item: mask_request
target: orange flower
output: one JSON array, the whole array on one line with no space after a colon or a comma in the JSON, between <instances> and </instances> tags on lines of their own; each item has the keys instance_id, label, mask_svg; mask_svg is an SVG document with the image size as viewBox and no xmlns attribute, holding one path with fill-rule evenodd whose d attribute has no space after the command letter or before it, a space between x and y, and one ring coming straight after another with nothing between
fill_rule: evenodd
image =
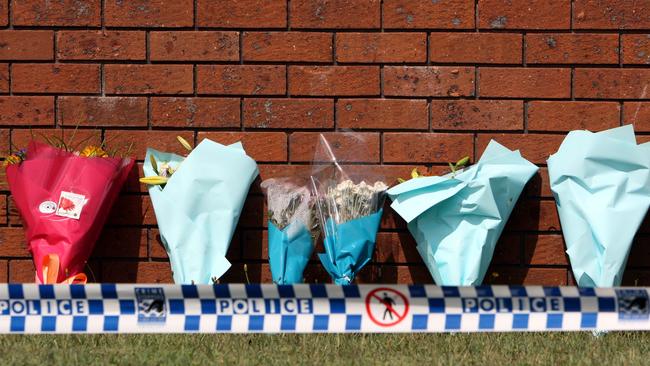
<instances>
[{"instance_id":1,"label":"orange flower","mask_svg":"<svg viewBox=\"0 0 650 366\"><path fill-rule=\"evenodd\" d=\"M108 154L103 150L99 147L91 145L87 146L81 151L80 156L89 157L108 157Z\"/></svg>"},{"instance_id":2,"label":"orange flower","mask_svg":"<svg viewBox=\"0 0 650 366\"><path fill-rule=\"evenodd\" d=\"M22 160L20 156L13 154L6 157L3 163L3 166L6 167L9 165L13 164L17 164L21 162Z\"/></svg>"}]
</instances>

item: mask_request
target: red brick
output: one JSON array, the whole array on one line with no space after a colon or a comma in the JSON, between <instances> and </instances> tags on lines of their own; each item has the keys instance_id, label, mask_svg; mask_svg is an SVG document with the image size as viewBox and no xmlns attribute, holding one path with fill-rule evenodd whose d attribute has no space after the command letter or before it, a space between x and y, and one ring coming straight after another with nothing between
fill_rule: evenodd
<instances>
[{"instance_id":1,"label":"red brick","mask_svg":"<svg viewBox=\"0 0 650 366\"><path fill-rule=\"evenodd\" d=\"M54 140L63 139L68 146L80 149L87 145L99 145L101 142L101 130L82 129L76 130L75 128L65 129L56 128L58 129L14 129L11 134L11 140L14 147L18 149L26 148L32 139L43 142L47 142L47 139ZM109 143L107 147L109 148L113 145Z\"/></svg>"},{"instance_id":2,"label":"red brick","mask_svg":"<svg viewBox=\"0 0 650 366\"><path fill-rule=\"evenodd\" d=\"M0 256L5 257L23 257L30 258L31 256L30 252L28 251L24 231L22 227L4 227L0 229Z\"/></svg>"},{"instance_id":3,"label":"red brick","mask_svg":"<svg viewBox=\"0 0 650 366\"><path fill-rule=\"evenodd\" d=\"M496 265L505 264L520 264L523 257L523 250L522 246L523 242L521 235L517 233L506 233L501 235L498 241L493 254L492 264Z\"/></svg>"},{"instance_id":4,"label":"red brick","mask_svg":"<svg viewBox=\"0 0 650 366\"><path fill-rule=\"evenodd\" d=\"M99 65L83 64L15 64L12 66L11 79L13 92L20 93L98 93L100 90L100 72Z\"/></svg>"},{"instance_id":5,"label":"red brick","mask_svg":"<svg viewBox=\"0 0 650 366\"><path fill-rule=\"evenodd\" d=\"M432 284L433 280L427 268L423 265L396 266L386 265L378 265L376 283L386 283L390 284L394 283L405 284Z\"/></svg>"},{"instance_id":6,"label":"red brick","mask_svg":"<svg viewBox=\"0 0 650 366\"><path fill-rule=\"evenodd\" d=\"M420 256L416 248L416 244L411 234L407 232L391 233L386 233L382 232L377 234L376 243L376 248L375 261L383 263L409 263L420 262L421 260Z\"/></svg>"},{"instance_id":7,"label":"red brick","mask_svg":"<svg viewBox=\"0 0 650 366\"><path fill-rule=\"evenodd\" d=\"M484 279L485 284L524 285L560 286L567 286L567 269L559 268L523 268L495 267L490 269Z\"/></svg>"},{"instance_id":8,"label":"red brick","mask_svg":"<svg viewBox=\"0 0 650 366\"><path fill-rule=\"evenodd\" d=\"M411 29L415 28L420 29L428 29L432 28L439 29L443 28L448 29L474 29L474 10L475 4L473 0L426 1L416 0L384 0L383 5L383 27L392 29L399 28Z\"/></svg>"},{"instance_id":9,"label":"red brick","mask_svg":"<svg viewBox=\"0 0 650 366\"><path fill-rule=\"evenodd\" d=\"M6 260L0 260L0 281L1 281L4 283L10 282L8 280L8 261Z\"/></svg>"},{"instance_id":10,"label":"red brick","mask_svg":"<svg viewBox=\"0 0 650 366\"><path fill-rule=\"evenodd\" d=\"M180 135L191 144L194 140L194 133L191 131L158 131L136 130L106 130L104 136L108 144L114 149L125 149L131 146L131 155L140 160L144 159L147 148L153 148L160 151L169 152L186 155L187 151L178 141L176 137Z\"/></svg>"},{"instance_id":11,"label":"red brick","mask_svg":"<svg viewBox=\"0 0 650 366\"><path fill-rule=\"evenodd\" d=\"M122 226L127 225L137 225L141 226L146 225L156 225L157 223L152 203L149 196L131 195L123 195L118 197L110 214L107 221L108 225L118 225Z\"/></svg>"},{"instance_id":12,"label":"red brick","mask_svg":"<svg viewBox=\"0 0 650 366\"><path fill-rule=\"evenodd\" d=\"M508 97L531 98L566 98L570 97L571 81L571 70L558 68L495 68L485 67L479 69L479 95L482 97Z\"/></svg>"},{"instance_id":13,"label":"red brick","mask_svg":"<svg viewBox=\"0 0 650 366\"><path fill-rule=\"evenodd\" d=\"M0 212L3 212L0 216L0 224L6 225L8 222L8 214L7 196L2 195L1 197L0 195ZM2 179L6 181L6 177L4 176L0 176L0 179Z\"/></svg>"},{"instance_id":14,"label":"red brick","mask_svg":"<svg viewBox=\"0 0 650 366\"><path fill-rule=\"evenodd\" d=\"M125 64L110 64L104 66L105 89L107 94L189 94L193 92L193 67L190 65L147 65Z\"/></svg>"},{"instance_id":15,"label":"red brick","mask_svg":"<svg viewBox=\"0 0 650 366\"><path fill-rule=\"evenodd\" d=\"M282 162L287 161L287 135L283 132L199 132L198 137L199 142L206 138L222 144L227 145L241 141L245 150L248 155L257 161L262 162Z\"/></svg>"},{"instance_id":16,"label":"red brick","mask_svg":"<svg viewBox=\"0 0 650 366\"><path fill-rule=\"evenodd\" d=\"M478 28L501 29L570 29L570 22L571 2L564 0L536 0L522 1L500 0L482 0L478 2Z\"/></svg>"},{"instance_id":17,"label":"red brick","mask_svg":"<svg viewBox=\"0 0 650 366\"><path fill-rule=\"evenodd\" d=\"M512 150L520 150L524 158L528 159L535 164L545 164L549 156L557 151L565 136L561 135L533 134L479 134L476 146L476 150L479 157L487 146L490 140L493 139Z\"/></svg>"},{"instance_id":18,"label":"red brick","mask_svg":"<svg viewBox=\"0 0 650 366\"><path fill-rule=\"evenodd\" d=\"M0 154L3 155L7 155L10 151L9 145L10 134L10 130L8 129L0 129ZM0 169L1 172L4 169Z\"/></svg>"},{"instance_id":19,"label":"red brick","mask_svg":"<svg viewBox=\"0 0 650 366\"><path fill-rule=\"evenodd\" d=\"M143 169L144 164L137 161L130 173L127 177L126 181L122 190L123 192L134 193L147 193L148 191L147 186L140 183L138 180L144 176ZM138 157L132 156L137 159Z\"/></svg>"},{"instance_id":20,"label":"red brick","mask_svg":"<svg viewBox=\"0 0 650 366\"><path fill-rule=\"evenodd\" d=\"M105 30L99 31L68 31L64 30L57 32L57 58L60 60L144 60L146 56L145 32L139 31L109 31Z\"/></svg>"},{"instance_id":21,"label":"red brick","mask_svg":"<svg viewBox=\"0 0 650 366\"><path fill-rule=\"evenodd\" d=\"M333 100L327 99L254 99L250 99L245 99L243 104L244 122L244 126L248 128L282 128L297 129L320 128L334 128L334 104Z\"/></svg>"},{"instance_id":22,"label":"red brick","mask_svg":"<svg viewBox=\"0 0 650 366\"><path fill-rule=\"evenodd\" d=\"M119 0L105 0L104 9L105 25L113 27L188 27L193 25L193 0L131 0L127 1Z\"/></svg>"},{"instance_id":23,"label":"red brick","mask_svg":"<svg viewBox=\"0 0 650 366\"><path fill-rule=\"evenodd\" d=\"M153 61L235 61L239 60L239 32L199 31L170 31L168 32L154 32L150 33L150 59Z\"/></svg>"},{"instance_id":24,"label":"red brick","mask_svg":"<svg viewBox=\"0 0 650 366\"><path fill-rule=\"evenodd\" d=\"M0 99L0 125L11 125L34 126L40 125L45 126L49 125L54 126L54 97L48 96L2 96Z\"/></svg>"},{"instance_id":25,"label":"red brick","mask_svg":"<svg viewBox=\"0 0 650 366\"><path fill-rule=\"evenodd\" d=\"M280 95L286 93L286 85L285 80L286 72L286 68L282 66L244 65L197 65L197 89L199 94L216 94L235 95L239 94L252 95Z\"/></svg>"},{"instance_id":26,"label":"red brick","mask_svg":"<svg viewBox=\"0 0 650 366\"><path fill-rule=\"evenodd\" d=\"M147 126L147 102L146 98L134 97L82 97L64 96L58 98L58 114L57 119L59 124L69 127L84 126Z\"/></svg>"},{"instance_id":27,"label":"red brick","mask_svg":"<svg viewBox=\"0 0 650 366\"><path fill-rule=\"evenodd\" d=\"M9 153L8 143L9 134L8 130L4 131L0 131L0 136L3 140L7 140L6 141L2 141L3 149L2 154L5 155ZM8 185L6 179L6 171L1 169L0 170L0 190L3 191L7 191L8 189ZM4 206L7 207L9 206Z\"/></svg>"},{"instance_id":28,"label":"red brick","mask_svg":"<svg viewBox=\"0 0 650 366\"><path fill-rule=\"evenodd\" d=\"M389 63L416 62L426 62L426 33L338 33L336 36L336 57L338 62Z\"/></svg>"},{"instance_id":29,"label":"red brick","mask_svg":"<svg viewBox=\"0 0 650 366\"><path fill-rule=\"evenodd\" d=\"M53 45L54 33L51 31L37 31L23 30L19 31L7 30L2 30L0 33L0 60L53 60Z\"/></svg>"},{"instance_id":30,"label":"red brick","mask_svg":"<svg viewBox=\"0 0 650 366\"><path fill-rule=\"evenodd\" d=\"M414 163L444 163L456 161L465 156L472 158L473 152L473 136L469 134L425 133L416 134L406 133L385 133L383 144L383 162L388 163L397 163L401 162Z\"/></svg>"},{"instance_id":31,"label":"red brick","mask_svg":"<svg viewBox=\"0 0 650 366\"><path fill-rule=\"evenodd\" d=\"M323 132L322 134L325 138L338 162L371 162L378 163L380 158L380 138L378 133L357 133L335 132ZM290 135L290 160L293 162L310 162L315 158L320 161L330 161L331 158L326 154L324 146L320 138L321 133L315 132L295 132Z\"/></svg>"},{"instance_id":32,"label":"red brick","mask_svg":"<svg viewBox=\"0 0 650 366\"><path fill-rule=\"evenodd\" d=\"M12 24L15 26L70 26L85 27L83 26L98 27L101 23L101 0L61 0L57 1L43 0L14 0L12 3Z\"/></svg>"},{"instance_id":33,"label":"red brick","mask_svg":"<svg viewBox=\"0 0 650 366\"><path fill-rule=\"evenodd\" d=\"M161 239L160 234L158 229L149 229L148 232L148 239L150 244L149 251L149 255L151 258L164 259L168 259L168 255L164 246Z\"/></svg>"},{"instance_id":34,"label":"red brick","mask_svg":"<svg viewBox=\"0 0 650 366\"><path fill-rule=\"evenodd\" d=\"M454 97L463 96L474 96L474 67L448 67L414 66L386 66L383 70L384 93L388 96L431 96L435 97L448 96Z\"/></svg>"},{"instance_id":35,"label":"red brick","mask_svg":"<svg viewBox=\"0 0 650 366\"><path fill-rule=\"evenodd\" d=\"M173 283L173 279L170 264L167 262L143 262L121 261L104 261L101 263L102 273L102 282L113 283Z\"/></svg>"},{"instance_id":36,"label":"red brick","mask_svg":"<svg viewBox=\"0 0 650 366\"><path fill-rule=\"evenodd\" d=\"M522 37L520 34L502 33L462 33L455 32L451 33L431 33L429 45L430 61L435 62L483 63L521 63L522 59Z\"/></svg>"},{"instance_id":37,"label":"red brick","mask_svg":"<svg viewBox=\"0 0 650 366\"><path fill-rule=\"evenodd\" d=\"M174 98L151 98L151 122L153 126L174 127L240 127L240 100L236 98Z\"/></svg>"},{"instance_id":38,"label":"red brick","mask_svg":"<svg viewBox=\"0 0 650 366\"><path fill-rule=\"evenodd\" d=\"M247 260L268 260L268 234L266 230L244 230L242 237L242 245L245 249L242 254L242 259ZM314 256L313 256L316 260L318 259Z\"/></svg>"},{"instance_id":39,"label":"red brick","mask_svg":"<svg viewBox=\"0 0 650 366\"><path fill-rule=\"evenodd\" d=\"M249 195L246 199L238 225L242 228L254 228L258 229L264 227L266 224L268 219L267 214L267 210L265 207L265 201L262 196L256 195ZM257 184L252 185L256 186Z\"/></svg>"},{"instance_id":40,"label":"red brick","mask_svg":"<svg viewBox=\"0 0 650 366\"><path fill-rule=\"evenodd\" d=\"M380 84L379 67L369 66L289 66L289 94L294 95L350 96L357 95L379 95L380 91Z\"/></svg>"},{"instance_id":41,"label":"red brick","mask_svg":"<svg viewBox=\"0 0 650 366\"><path fill-rule=\"evenodd\" d=\"M633 124L636 132L650 132L650 102L625 102L624 105L623 120L624 124Z\"/></svg>"},{"instance_id":42,"label":"red brick","mask_svg":"<svg viewBox=\"0 0 650 366\"><path fill-rule=\"evenodd\" d=\"M243 28L285 28L287 24L287 7L285 1L269 0L223 0L219 1L209 0L198 0L197 5L197 23L199 27Z\"/></svg>"},{"instance_id":43,"label":"red brick","mask_svg":"<svg viewBox=\"0 0 650 366\"><path fill-rule=\"evenodd\" d=\"M218 283L272 283L272 278L269 265L266 263L242 263L234 262L229 270L225 273L223 277L218 280ZM305 271L305 276L307 276L309 272ZM307 278L304 280L308 281Z\"/></svg>"},{"instance_id":44,"label":"red brick","mask_svg":"<svg viewBox=\"0 0 650 366\"><path fill-rule=\"evenodd\" d=\"M576 69L574 76L574 97L579 98L618 99L650 99L650 90L648 90L648 84L650 84L650 69Z\"/></svg>"},{"instance_id":45,"label":"red brick","mask_svg":"<svg viewBox=\"0 0 650 366\"><path fill-rule=\"evenodd\" d=\"M550 187L550 181L547 168L540 167L538 171L531 179L527 185L526 192L529 197L543 197L548 198L552 197L552 193Z\"/></svg>"},{"instance_id":46,"label":"red brick","mask_svg":"<svg viewBox=\"0 0 650 366\"><path fill-rule=\"evenodd\" d=\"M432 129L455 130L523 130L523 102L519 101L491 100L432 100L431 105Z\"/></svg>"},{"instance_id":47,"label":"red brick","mask_svg":"<svg viewBox=\"0 0 650 366\"><path fill-rule=\"evenodd\" d=\"M0 63L0 92L5 93L5 92L9 92L9 69L8 64L4 64Z\"/></svg>"},{"instance_id":48,"label":"red brick","mask_svg":"<svg viewBox=\"0 0 650 366\"><path fill-rule=\"evenodd\" d=\"M9 275L8 282L13 283L34 283L36 278L35 275L35 271L33 263L31 260L10 260L8 263L8 267Z\"/></svg>"},{"instance_id":49,"label":"red brick","mask_svg":"<svg viewBox=\"0 0 650 366\"><path fill-rule=\"evenodd\" d=\"M358 0L354 1L344 0L294 0L290 2L290 24L292 28L330 28L345 29L353 28L357 29L362 28L379 28L381 20L380 17L380 0Z\"/></svg>"},{"instance_id":50,"label":"red brick","mask_svg":"<svg viewBox=\"0 0 650 366\"><path fill-rule=\"evenodd\" d=\"M528 129L532 131L569 131L578 129L582 130L585 129L593 131L598 131L619 126L620 112L620 104L613 102L587 102L565 101L533 101L528 103Z\"/></svg>"},{"instance_id":51,"label":"red brick","mask_svg":"<svg viewBox=\"0 0 650 366\"><path fill-rule=\"evenodd\" d=\"M576 29L645 29L650 28L650 7L646 2L642 1L594 0L575 0L573 12L573 27Z\"/></svg>"},{"instance_id":52,"label":"red brick","mask_svg":"<svg viewBox=\"0 0 650 366\"><path fill-rule=\"evenodd\" d=\"M4 26L8 25L8 11L9 7L8 0L0 0L0 26ZM0 271L0 276L2 276L2 274ZM5 265L6 267L6 263L5 261Z\"/></svg>"},{"instance_id":53,"label":"red brick","mask_svg":"<svg viewBox=\"0 0 650 366\"><path fill-rule=\"evenodd\" d=\"M574 63L583 64L618 64L618 34L563 34L547 33L545 34L526 34L526 61L529 63L537 63L570 64Z\"/></svg>"},{"instance_id":54,"label":"red brick","mask_svg":"<svg viewBox=\"0 0 650 366\"><path fill-rule=\"evenodd\" d=\"M622 52L621 56L623 64L650 64L650 34L621 34Z\"/></svg>"},{"instance_id":55,"label":"red brick","mask_svg":"<svg viewBox=\"0 0 650 366\"><path fill-rule=\"evenodd\" d=\"M0 62L0 93L9 93L9 69L8 64L1 64Z\"/></svg>"},{"instance_id":56,"label":"red brick","mask_svg":"<svg viewBox=\"0 0 650 366\"><path fill-rule=\"evenodd\" d=\"M280 178L290 176L295 177L298 182L296 183L305 184L309 183L309 178L312 168L310 165L300 164L302 165L266 164L257 164L260 171L260 176L261 180L264 180L272 178ZM251 189L251 193L260 194L263 192L259 186L254 189Z\"/></svg>"},{"instance_id":57,"label":"red brick","mask_svg":"<svg viewBox=\"0 0 650 366\"><path fill-rule=\"evenodd\" d=\"M285 62L289 61L300 62L332 62L332 34L320 32L244 32L243 37L242 52L244 61L268 61Z\"/></svg>"},{"instance_id":58,"label":"red brick","mask_svg":"<svg viewBox=\"0 0 650 366\"><path fill-rule=\"evenodd\" d=\"M340 99L337 103L337 127L342 128L367 129L403 129L424 130L428 129L428 108L426 100L379 99Z\"/></svg>"},{"instance_id":59,"label":"red brick","mask_svg":"<svg viewBox=\"0 0 650 366\"><path fill-rule=\"evenodd\" d=\"M514 230L515 231L553 231L557 232L561 231L560 223L555 204L555 201L541 201L534 199L529 199L521 198L515 207L507 224L506 231Z\"/></svg>"},{"instance_id":60,"label":"red brick","mask_svg":"<svg viewBox=\"0 0 650 366\"><path fill-rule=\"evenodd\" d=\"M525 239L525 256L527 264L536 265L568 265L567 257L565 253L564 241L562 235L538 235L528 234Z\"/></svg>"},{"instance_id":61,"label":"red brick","mask_svg":"<svg viewBox=\"0 0 650 366\"><path fill-rule=\"evenodd\" d=\"M117 227L110 227L103 230L102 234L98 240L92 255L95 258L146 258L148 255L148 243L147 230L135 227L134 228L128 227L121 228Z\"/></svg>"}]
</instances>

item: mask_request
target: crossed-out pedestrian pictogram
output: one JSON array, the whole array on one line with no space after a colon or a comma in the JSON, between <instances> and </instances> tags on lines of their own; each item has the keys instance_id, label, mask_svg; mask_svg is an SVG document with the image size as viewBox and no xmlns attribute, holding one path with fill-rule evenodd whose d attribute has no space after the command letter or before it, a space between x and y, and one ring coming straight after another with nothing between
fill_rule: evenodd
<instances>
[{"instance_id":1,"label":"crossed-out pedestrian pictogram","mask_svg":"<svg viewBox=\"0 0 650 366\"><path fill-rule=\"evenodd\" d=\"M409 308L408 298L400 292L394 289L386 287L383 287L374 289L367 294L365 301L367 314L373 322L378 325L384 327L394 326L404 320L408 314Z\"/></svg>"}]
</instances>

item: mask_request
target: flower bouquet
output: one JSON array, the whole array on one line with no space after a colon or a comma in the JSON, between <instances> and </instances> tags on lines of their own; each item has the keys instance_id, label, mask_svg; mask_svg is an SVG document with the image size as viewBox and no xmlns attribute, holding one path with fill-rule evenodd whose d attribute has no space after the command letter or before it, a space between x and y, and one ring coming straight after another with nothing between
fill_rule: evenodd
<instances>
[{"instance_id":1,"label":"flower bouquet","mask_svg":"<svg viewBox=\"0 0 650 366\"><path fill-rule=\"evenodd\" d=\"M539 169L522 157L518 151L511 151L494 141L491 141L477 164L465 169L461 169L468 161L468 157L451 166L453 171L447 175L422 177L415 174L413 178L387 190L393 202L391 206L408 224L408 228L417 243L417 248L434 279L437 285L461 286L480 285L490 263L496 244L518 198L527 182Z\"/></svg>"},{"instance_id":2,"label":"flower bouquet","mask_svg":"<svg viewBox=\"0 0 650 366\"><path fill-rule=\"evenodd\" d=\"M205 139L193 149L188 142L179 137L179 141L189 152L187 157L158 151L153 149L147 149L144 167L144 177L140 181L149 185L149 191L157 220L162 242L169 256L175 282L181 284L207 284L216 282L230 267L230 262L225 258L250 186L258 174L256 162L245 153L240 142L227 146Z\"/></svg>"},{"instance_id":3,"label":"flower bouquet","mask_svg":"<svg viewBox=\"0 0 650 366\"><path fill-rule=\"evenodd\" d=\"M387 186L380 179L370 183L365 182L368 177L357 178L358 183L347 173L343 169L333 154L333 150L325 137L321 133L319 148L315 151L314 168L311 176L312 188L317 204L317 212L324 236L324 243L325 252L318 255L321 262L336 284L345 285L351 284L356 275L371 259L374 251L377 232L379 228ZM359 140L358 145L365 143L360 135L349 134ZM324 161L330 164L322 165Z\"/></svg>"},{"instance_id":4,"label":"flower bouquet","mask_svg":"<svg viewBox=\"0 0 650 366\"><path fill-rule=\"evenodd\" d=\"M49 139L47 144L32 140L26 149L5 158L7 180L13 197L24 223L28 248L32 254L36 272L36 281L40 283L85 283L87 278L83 270L97 240L114 202L134 163L134 159L118 157L105 151L105 146L88 146L79 151L60 139Z\"/></svg>"},{"instance_id":5,"label":"flower bouquet","mask_svg":"<svg viewBox=\"0 0 650 366\"><path fill-rule=\"evenodd\" d=\"M633 239L650 206L650 143L637 144L632 124L596 133L585 131L573 131L568 134L557 152L548 159L548 166L551 189L554 195L574 276L579 286L592 287L608 287L620 285Z\"/></svg>"},{"instance_id":6,"label":"flower bouquet","mask_svg":"<svg viewBox=\"0 0 650 366\"><path fill-rule=\"evenodd\" d=\"M269 218L268 225L268 254L273 281L278 284L292 284L302 282L304 270L313 252L315 239L317 240L319 233L314 207L314 202L308 187L298 185L288 178L276 179L272 178L262 182L261 186L267 197L268 214Z\"/></svg>"}]
</instances>

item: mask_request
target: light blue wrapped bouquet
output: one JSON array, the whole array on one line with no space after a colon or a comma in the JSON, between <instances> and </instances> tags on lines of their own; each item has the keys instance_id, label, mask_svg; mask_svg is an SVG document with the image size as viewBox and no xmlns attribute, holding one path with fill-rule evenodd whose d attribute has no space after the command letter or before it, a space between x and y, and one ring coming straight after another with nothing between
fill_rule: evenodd
<instances>
[{"instance_id":1,"label":"light blue wrapped bouquet","mask_svg":"<svg viewBox=\"0 0 650 366\"><path fill-rule=\"evenodd\" d=\"M391 207L408 223L408 227L417 242L417 248L434 279L437 285L460 286L481 285L491 260L497 242L510 215L525 185L538 169L535 165L524 159L518 151L512 151L491 140L479 162L466 169L443 176L434 176L414 178L389 189L387 193L393 201Z\"/></svg>"},{"instance_id":2,"label":"light blue wrapped bouquet","mask_svg":"<svg viewBox=\"0 0 650 366\"><path fill-rule=\"evenodd\" d=\"M357 274L371 259L375 249L376 237L380 224L387 186L374 174L361 174L362 167L356 166L342 167L334 154L335 149L330 145L325 136L321 133L318 147L315 152L313 169L311 177L313 194L317 201L317 210L319 222L324 235L323 241L325 252L317 255L336 285L347 285L353 282ZM366 149L365 135L349 132L341 134L353 142L349 145L356 146L361 152ZM353 158L357 155L355 151L347 153Z\"/></svg>"},{"instance_id":3,"label":"light blue wrapped bouquet","mask_svg":"<svg viewBox=\"0 0 650 366\"><path fill-rule=\"evenodd\" d=\"M290 178L271 178L262 182L261 186L266 195L269 220L268 225L268 253L271 272L274 283L283 285L303 282L303 272L313 252L314 242L318 236L318 228L316 216L314 212L314 201L307 186L295 184Z\"/></svg>"},{"instance_id":4,"label":"light blue wrapped bouquet","mask_svg":"<svg viewBox=\"0 0 650 366\"><path fill-rule=\"evenodd\" d=\"M162 241L170 259L174 280L178 284L209 284L214 282L226 272L232 264L225 257L238 221L250 186L258 174L257 163L245 153L240 142L227 146L205 139L185 157L148 148L146 155L143 181L150 183L149 191L156 215Z\"/></svg>"},{"instance_id":5,"label":"light blue wrapped bouquet","mask_svg":"<svg viewBox=\"0 0 650 366\"><path fill-rule=\"evenodd\" d=\"M595 133L584 131L573 131L568 134L557 152L548 159L548 166L551 188L555 197L564 236L574 276L579 286L592 287L608 287L620 285L633 239L650 206L650 143L637 144L632 125Z\"/></svg>"}]
</instances>

